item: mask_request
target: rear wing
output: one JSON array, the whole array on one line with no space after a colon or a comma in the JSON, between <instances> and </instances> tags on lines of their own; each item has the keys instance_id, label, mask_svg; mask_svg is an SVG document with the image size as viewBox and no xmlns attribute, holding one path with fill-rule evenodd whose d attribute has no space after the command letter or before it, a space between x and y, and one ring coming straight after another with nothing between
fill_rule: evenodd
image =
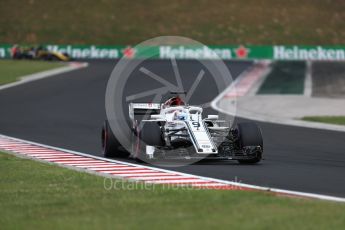
<instances>
[{"instance_id":1,"label":"rear wing","mask_svg":"<svg viewBox=\"0 0 345 230\"><path fill-rule=\"evenodd\" d=\"M135 115L142 115L149 114L147 115L159 114L160 112L161 104L157 103L130 103L129 106L129 116L133 121Z\"/></svg>"}]
</instances>

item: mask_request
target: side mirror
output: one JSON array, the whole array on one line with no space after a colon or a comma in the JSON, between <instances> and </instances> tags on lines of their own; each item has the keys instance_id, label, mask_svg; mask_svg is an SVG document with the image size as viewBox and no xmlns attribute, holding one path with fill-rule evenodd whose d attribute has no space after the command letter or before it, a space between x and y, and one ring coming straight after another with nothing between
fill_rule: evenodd
<instances>
[{"instance_id":1,"label":"side mirror","mask_svg":"<svg viewBox=\"0 0 345 230\"><path fill-rule=\"evenodd\" d=\"M150 119L160 120L164 120L164 116L159 114L157 114L149 116L152 118Z\"/></svg>"},{"instance_id":2,"label":"side mirror","mask_svg":"<svg viewBox=\"0 0 345 230\"><path fill-rule=\"evenodd\" d=\"M208 115L207 119L210 120L218 120L219 118L219 116L217 115Z\"/></svg>"}]
</instances>

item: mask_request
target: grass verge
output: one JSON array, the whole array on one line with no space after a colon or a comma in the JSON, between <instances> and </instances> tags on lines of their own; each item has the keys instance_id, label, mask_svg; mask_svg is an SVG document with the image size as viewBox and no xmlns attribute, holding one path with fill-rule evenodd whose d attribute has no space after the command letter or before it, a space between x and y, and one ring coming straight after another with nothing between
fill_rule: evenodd
<instances>
[{"instance_id":1,"label":"grass verge","mask_svg":"<svg viewBox=\"0 0 345 230\"><path fill-rule=\"evenodd\" d=\"M330 124L345 125L345 116L305 116L307 117L303 117L302 120L316 122L326 123Z\"/></svg>"},{"instance_id":2,"label":"grass verge","mask_svg":"<svg viewBox=\"0 0 345 230\"><path fill-rule=\"evenodd\" d=\"M272 70L268 75L258 91L258 94L303 94L304 90L305 72L306 66L305 62L301 61L277 61L273 63Z\"/></svg>"},{"instance_id":3,"label":"grass verge","mask_svg":"<svg viewBox=\"0 0 345 230\"><path fill-rule=\"evenodd\" d=\"M231 229L345 229L345 205L337 203L323 201L277 197L270 194L261 192L235 191L191 190L172 188L168 189L161 186L150 187L150 189L136 188L133 183L123 183L123 188L112 189L108 190L104 188L104 178L26 159L18 158L8 154L0 153L0 171L1 175L0 192L0 225L2 229L122 229L126 228L133 229Z\"/></svg>"},{"instance_id":4,"label":"grass verge","mask_svg":"<svg viewBox=\"0 0 345 230\"><path fill-rule=\"evenodd\" d=\"M37 44L41 43L80 44L136 44L153 37L167 35L179 35L191 38L210 45L215 44L283 44L336 45L345 43L344 23L345 19L345 1L337 0L291 0L287 1L265 0L234 0L202 1L186 0L164 1L158 0L134 1L103 0L99 3L92 0L75 1L19 0L2 0L0 10L0 41L6 43L22 43Z\"/></svg>"},{"instance_id":5,"label":"grass verge","mask_svg":"<svg viewBox=\"0 0 345 230\"><path fill-rule=\"evenodd\" d=\"M10 83L19 80L20 77L26 75L32 74L38 72L56 68L64 66L66 64L60 63L48 62L42 61L38 61L16 60L0 60L0 85Z\"/></svg>"}]
</instances>

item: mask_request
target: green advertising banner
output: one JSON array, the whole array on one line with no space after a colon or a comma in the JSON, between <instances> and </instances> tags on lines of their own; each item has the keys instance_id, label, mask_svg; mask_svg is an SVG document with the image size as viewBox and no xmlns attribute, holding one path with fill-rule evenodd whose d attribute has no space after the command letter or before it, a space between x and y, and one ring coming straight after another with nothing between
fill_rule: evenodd
<instances>
[{"instance_id":1,"label":"green advertising banner","mask_svg":"<svg viewBox=\"0 0 345 230\"><path fill-rule=\"evenodd\" d=\"M115 59L124 57L127 58L149 58L168 59L172 58L181 59L213 59L220 58L224 60L243 59L260 59L283 60L345 60L345 46L286 46L282 45L270 46L246 46L242 45L220 46L199 46L177 45L145 46L134 47L130 46L115 46L93 45L44 45L44 47L53 52L57 52L66 53L73 58L80 59ZM0 58L11 58L11 51L12 45L8 44L0 44ZM22 49L27 49L31 46L21 46Z\"/></svg>"}]
</instances>

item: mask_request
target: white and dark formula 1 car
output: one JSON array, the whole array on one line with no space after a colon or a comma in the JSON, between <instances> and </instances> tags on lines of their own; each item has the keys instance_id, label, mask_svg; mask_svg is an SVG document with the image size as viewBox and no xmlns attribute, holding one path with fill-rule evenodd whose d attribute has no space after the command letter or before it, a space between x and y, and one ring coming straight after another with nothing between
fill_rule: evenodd
<instances>
[{"instance_id":1,"label":"white and dark formula 1 car","mask_svg":"<svg viewBox=\"0 0 345 230\"><path fill-rule=\"evenodd\" d=\"M104 123L102 130L102 141L103 153L105 157L119 157L130 156L138 160L171 159L225 159L237 160L241 163L250 164L258 163L262 159L263 149L263 141L260 128L254 123L247 122L237 124L236 128L231 128L223 124L229 124L223 120L219 120L218 115L209 115L205 117L202 116L203 109L201 107L186 105L179 96L172 97L163 104L157 103L129 103L129 117L133 126L131 136L131 152L123 148L112 131L107 120ZM149 117L146 119L142 118L145 113Z\"/></svg>"}]
</instances>

